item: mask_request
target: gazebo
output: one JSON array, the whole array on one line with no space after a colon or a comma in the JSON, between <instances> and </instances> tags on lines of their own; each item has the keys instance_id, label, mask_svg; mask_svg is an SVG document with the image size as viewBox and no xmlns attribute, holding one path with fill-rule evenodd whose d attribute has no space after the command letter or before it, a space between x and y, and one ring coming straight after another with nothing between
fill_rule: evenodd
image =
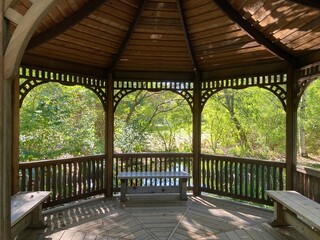
<instances>
[{"instance_id":1,"label":"gazebo","mask_svg":"<svg viewBox=\"0 0 320 240\"><path fill-rule=\"evenodd\" d=\"M117 172L134 166L137 171L150 170L162 166L168 170L172 164L190 173L193 179L187 183L194 196L207 192L267 204L272 203L265 193L265 189L280 190L295 190L319 202L319 173L306 168L297 168L296 134L297 130L297 108L301 97L308 85L320 75L320 2L316 0L239 1L231 0L80 0L5 0L0 2L1 15L0 106L1 119L0 150L0 239L10 239L10 196L21 190L30 191L49 190L53 193L46 205L51 206L103 193L107 197L112 197L113 193L119 191L119 182L116 178ZM103 155L39 163L19 164L19 108L27 94L34 88L47 82L56 82L67 85L81 85L91 90L98 96L105 111L106 122L105 151ZM262 87L276 95L286 111L286 162L258 161L246 159L206 155L201 153L201 113L208 99L222 89L241 89L250 87ZM191 107L193 118L193 152L188 154L115 154L113 149L114 121L114 111L123 97L137 90L155 91L166 90L180 94ZM19 78L26 80L19 84Z\"/></svg>"}]
</instances>

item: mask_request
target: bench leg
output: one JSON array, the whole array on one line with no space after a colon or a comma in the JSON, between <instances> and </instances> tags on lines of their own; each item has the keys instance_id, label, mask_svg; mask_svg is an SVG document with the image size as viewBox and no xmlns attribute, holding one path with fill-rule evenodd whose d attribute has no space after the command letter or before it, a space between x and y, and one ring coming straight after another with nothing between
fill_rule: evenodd
<instances>
[{"instance_id":1,"label":"bench leg","mask_svg":"<svg viewBox=\"0 0 320 240\"><path fill-rule=\"evenodd\" d=\"M127 188L127 180L125 179L121 179L121 193L120 200L121 202L125 202L127 200L126 196Z\"/></svg>"},{"instance_id":2,"label":"bench leg","mask_svg":"<svg viewBox=\"0 0 320 240\"><path fill-rule=\"evenodd\" d=\"M284 210L282 204L278 203L279 202L274 202L274 220L269 224L272 226L288 226L288 222L287 224L284 218Z\"/></svg>"},{"instance_id":3,"label":"bench leg","mask_svg":"<svg viewBox=\"0 0 320 240\"><path fill-rule=\"evenodd\" d=\"M187 179L180 179L179 184L180 190L179 188L180 198L182 200L187 200L187 186L186 188Z\"/></svg>"},{"instance_id":4,"label":"bench leg","mask_svg":"<svg viewBox=\"0 0 320 240\"><path fill-rule=\"evenodd\" d=\"M29 226L27 227L34 228L46 228L46 226L43 221L42 212L42 204L39 205L39 206L32 211L31 216L31 222Z\"/></svg>"}]
</instances>

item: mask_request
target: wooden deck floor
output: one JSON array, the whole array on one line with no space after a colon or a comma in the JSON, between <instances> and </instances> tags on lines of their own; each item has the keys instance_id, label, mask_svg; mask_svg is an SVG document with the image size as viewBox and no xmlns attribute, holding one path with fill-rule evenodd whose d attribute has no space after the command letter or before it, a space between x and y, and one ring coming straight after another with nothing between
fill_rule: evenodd
<instances>
[{"instance_id":1,"label":"wooden deck floor","mask_svg":"<svg viewBox=\"0 0 320 240\"><path fill-rule=\"evenodd\" d=\"M71 205L71 207L60 208L49 210L45 212L45 221L48 227L43 230L26 230L20 238L26 240L43 239L60 240L93 239L97 240L104 239L174 239L178 240L197 239L217 239L238 240L247 239L270 240L293 239L300 240L305 239L291 228L286 227L279 230L271 227L268 223L274 214L270 211L249 206L229 201L205 196L197 197L189 196L188 201L181 201L175 196L160 196L152 195L150 196L133 196L124 204L120 203L118 196L108 200L102 198L89 201L79 205Z\"/></svg>"}]
</instances>

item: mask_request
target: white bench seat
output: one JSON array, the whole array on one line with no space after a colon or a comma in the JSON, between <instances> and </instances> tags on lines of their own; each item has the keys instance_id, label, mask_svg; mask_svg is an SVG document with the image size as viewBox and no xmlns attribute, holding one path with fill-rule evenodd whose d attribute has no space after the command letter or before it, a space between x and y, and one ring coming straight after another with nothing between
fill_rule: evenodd
<instances>
[{"instance_id":1,"label":"white bench seat","mask_svg":"<svg viewBox=\"0 0 320 240\"><path fill-rule=\"evenodd\" d=\"M320 204L306 197L295 191L270 191L272 190L266 192L274 202L274 214L275 220L270 224L273 226L292 225L297 230L310 239L320 239Z\"/></svg>"},{"instance_id":2,"label":"white bench seat","mask_svg":"<svg viewBox=\"0 0 320 240\"><path fill-rule=\"evenodd\" d=\"M42 204L49 196L51 192L49 191L41 191L37 192L19 192L11 197L11 232L13 239L23 230L28 227L39 228L43 227L44 225L42 221Z\"/></svg>"},{"instance_id":3,"label":"white bench seat","mask_svg":"<svg viewBox=\"0 0 320 240\"><path fill-rule=\"evenodd\" d=\"M179 193L180 199L187 200L186 185L187 182L190 177L190 174L184 171L169 172L161 171L157 171L153 172L120 172L116 177L121 180L121 196L120 200L123 202L127 200L126 194L153 193ZM179 186L146 186L132 187L128 187L127 181L133 179L173 179L171 178L179 179Z\"/></svg>"}]
</instances>

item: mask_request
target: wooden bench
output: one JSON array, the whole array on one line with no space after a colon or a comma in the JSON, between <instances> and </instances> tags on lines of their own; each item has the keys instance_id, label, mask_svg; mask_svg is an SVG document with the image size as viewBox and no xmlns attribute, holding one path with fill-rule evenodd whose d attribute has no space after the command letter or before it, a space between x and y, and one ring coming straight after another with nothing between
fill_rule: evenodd
<instances>
[{"instance_id":1,"label":"wooden bench","mask_svg":"<svg viewBox=\"0 0 320 240\"><path fill-rule=\"evenodd\" d=\"M319 240L320 238L320 204L317 203L295 191L267 191L267 193L274 202L274 214L275 220L270 224L273 226L280 226L291 225L298 231L310 239Z\"/></svg>"},{"instance_id":2,"label":"wooden bench","mask_svg":"<svg viewBox=\"0 0 320 240\"><path fill-rule=\"evenodd\" d=\"M43 228L44 226L42 219L42 204L49 196L51 192L49 191L40 191L38 192L20 192L11 197L11 232L13 240L22 230L28 227L35 228Z\"/></svg>"},{"instance_id":3,"label":"wooden bench","mask_svg":"<svg viewBox=\"0 0 320 240\"><path fill-rule=\"evenodd\" d=\"M117 177L121 180L121 197L121 202L127 201L126 194L153 193L179 193L180 199L187 200L186 185L187 181L190 177L189 173L183 171L171 172L157 171L155 172L120 172ZM132 187L128 187L127 181L131 179L173 179L171 178L179 179L179 186L146 186Z\"/></svg>"}]
</instances>

